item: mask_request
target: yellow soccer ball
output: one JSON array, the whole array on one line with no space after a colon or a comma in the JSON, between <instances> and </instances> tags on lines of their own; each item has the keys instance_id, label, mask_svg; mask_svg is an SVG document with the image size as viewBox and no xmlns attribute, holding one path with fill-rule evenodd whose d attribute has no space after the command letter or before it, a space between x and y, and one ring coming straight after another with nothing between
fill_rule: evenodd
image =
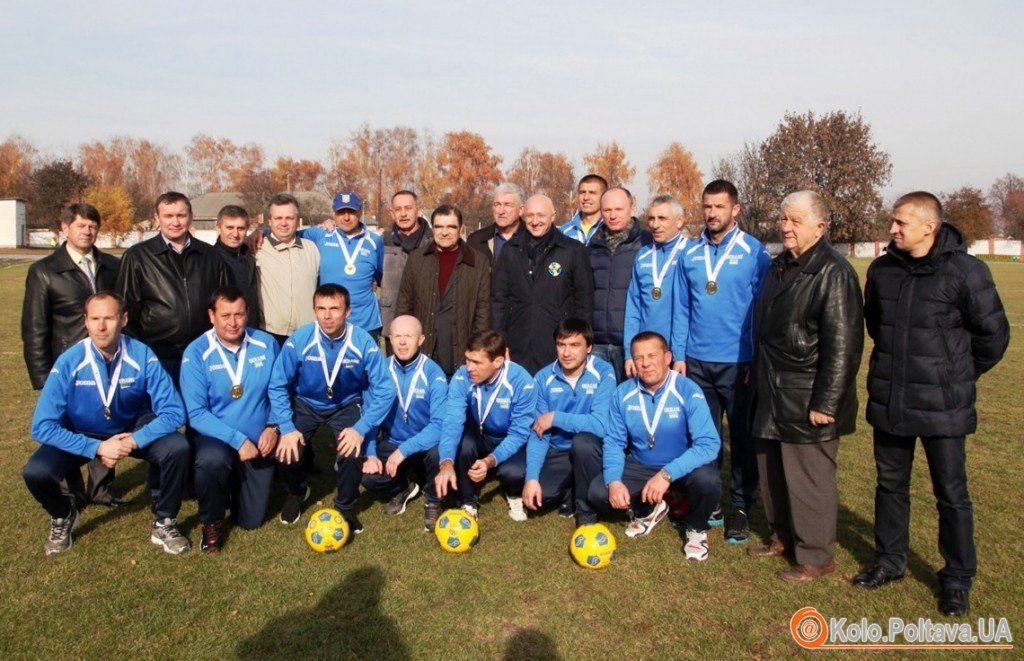
<instances>
[{"instance_id":1,"label":"yellow soccer ball","mask_svg":"<svg viewBox=\"0 0 1024 661\"><path fill-rule=\"evenodd\" d=\"M590 524L578 527L571 536L569 546L570 553L575 561L582 567L589 569L602 569L610 564L617 546L615 537L604 524Z\"/></svg>"},{"instance_id":2,"label":"yellow soccer ball","mask_svg":"<svg viewBox=\"0 0 1024 661\"><path fill-rule=\"evenodd\" d=\"M472 549L479 540L479 528L475 517L464 509L449 509L442 513L436 523L434 533L442 549L450 553L465 553Z\"/></svg>"},{"instance_id":3,"label":"yellow soccer ball","mask_svg":"<svg viewBox=\"0 0 1024 661\"><path fill-rule=\"evenodd\" d=\"M312 514L304 531L304 537L310 548L319 553L332 553L338 551L346 544L350 537L350 530L349 525L338 511L332 508L325 508L316 511Z\"/></svg>"}]
</instances>

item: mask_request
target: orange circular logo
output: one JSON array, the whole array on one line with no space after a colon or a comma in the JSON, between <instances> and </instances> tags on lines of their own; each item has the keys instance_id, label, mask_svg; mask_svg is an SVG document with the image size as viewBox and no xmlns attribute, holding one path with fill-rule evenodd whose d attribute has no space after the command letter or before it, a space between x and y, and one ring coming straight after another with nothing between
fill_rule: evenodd
<instances>
[{"instance_id":1,"label":"orange circular logo","mask_svg":"<svg viewBox=\"0 0 1024 661\"><path fill-rule=\"evenodd\" d=\"M814 607L806 607L795 612L790 621L790 628L793 639L802 647L809 649L821 648L828 636L828 626L824 617Z\"/></svg>"}]
</instances>

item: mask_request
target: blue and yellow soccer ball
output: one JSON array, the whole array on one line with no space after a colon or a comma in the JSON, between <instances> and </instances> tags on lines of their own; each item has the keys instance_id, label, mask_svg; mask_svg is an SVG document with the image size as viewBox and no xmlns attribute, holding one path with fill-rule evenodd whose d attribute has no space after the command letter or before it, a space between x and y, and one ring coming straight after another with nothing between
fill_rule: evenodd
<instances>
[{"instance_id":1,"label":"blue and yellow soccer ball","mask_svg":"<svg viewBox=\"0 0 1024 661\"><path fill-rule=\"evenodd\" d=\"M348 524L337 509L325 508L316 511L312 514L304 531L304 537L310 548L319 553L332 553L338 551L346 544L350 537L350 529Z\"/></svg>"},{"instance_id":2,"label":"blue and yellow soccer ball","mask_svg":"<svg viewBox=\"0 0 1024 661\"><path fill-rule=\"evenodd\" d=\"M582 567L589 569L602 569L610 564L617 545L615 537L604 524L590 524L578 527L571 536L569 547L570 552L574 560Z\"/></svg>"},{"instance_id":3,"label":"blue and yellow soccer ball","mask_svg":"<svg viewBox=\"0 0 1024 661\"><path fill-rule=\"evenodd\" d=\"M442 513L436 523L434 533L442 549L450 553L465 553L472 549L479 541L479 528L475 517L464 509L449 509Z\"/></svg>"}]
</instances>

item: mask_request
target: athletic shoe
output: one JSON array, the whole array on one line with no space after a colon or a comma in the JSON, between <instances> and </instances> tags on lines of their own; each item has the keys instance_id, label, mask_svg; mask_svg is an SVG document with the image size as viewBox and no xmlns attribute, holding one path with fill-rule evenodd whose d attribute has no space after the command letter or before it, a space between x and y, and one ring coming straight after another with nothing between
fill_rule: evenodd
<instances>
[{"instance_id":1,"label":"athletic shoe","mask_svg":"<svg viewBox=\"0 0 1024 661\"><path fill-rule=\"evenodd\" d=\"M724 522L724 516L721 507L716 507L708 519L708 527L718 527L723 526Z\"/></svg>"},{"instance_id":2,"label":"athletic shoe","mask_svg":"<svg viewBox=\"0 0 1024 661\"><path fill-rule=\"evenodd\" d=\"M731 544L740 544L746 542L750 533L747 513L744 509L738 508L734 508L726 519L725 534L727 542Z\"/></svg>"},{"instance_id":3,"label":"athletic shoe","mask_svg":"<svg viewBox=\"0 0 1024 661\"><path fill-rule=\"evenodd\" d=\"M223 520L208 524L202 524L202 533L201 548L202 552L210 554L216 554L220 552L223 527Z\"/></svg>"},{"instance_id":4,"label":"athletic shoe","mask_svg":"<svg viewBox=\"0 0 1024 661\"><path fill-rule=\"evenodd\" d=\"M627 526L624 534L629 538L633 538L648 535L660 521L664 518L668 511L669 505L663 498L652 510L646 517L633 517Z\"/></svg>"},{"instance_id":5,"label":"athletic shoe","mask_svg":"<svg viewBox=\"0 0 1024 661\"><path fill-rule=\"evenodd\" d=\"M73 543L72 536L73 530L78 527L79 519L78 510L72 505L70 505L70 512L66 517L62 518L51 519L50 524L50 532L49 537L44 546L45 555L49 556L58 554L71 548Z\"/></svg>"},{"instance_id":6,"label":"athletic shoe","mask_svg":"<svg viewBox=\"0 0 1024 661\"><path fill-rule=\"evenodd\" d=\"M575 504L571 490L567 490L566 495L558 509L558 515L563 518L570 518L574 516L575 512Z\"/></svg>"},{"instance_id":7,"label":"athletic shoe","mask_svg":"<svg viewBox=\"0 0 1024 661\"><path fill-rule=\"evenodd\" d=\"M685 532L686 542L683 548L685 558L690 561L696 561L701 562L706 560L708 556L708 536L706 531L699 531L688 529Z\"/></svg>"},{"instance_id":8,"label":"athletic shoe","mask_svg":"<svg viewBox=\"0 0 1024 661\"><path fill-rule=\"evenodd\" d=\"M440 503L427 501L424 505L424 530L427 532L431 532L435 529L436 523L440 513Z\"/></svg>"},{"instance_id":9,"label":"athletic shoe","mask_svg":"<svg viewBox=\"0 0 1024 661\"><path fill-rule=\"evenodd\" d=\"M410 482L406 488L396 495L386 504L385 509L386 514L395 516L403 514L406 510L407 504L418 496L420 492L420 486L414 482Z\"/></svg>"},{"instance_id":10,"label":"athletic shoe","mask_svg":"<svg viewBox=\"0 0 1024 661\"><path fill-rule=\"evenodd\" d=\"M939 600L939 610L945 615L955 617L961 617L967 614L969 610L969 590L965 589L949 588L943 588Z\"/></svg>"},{"instance_id":11,"label":"athletic shoe","mask_svg":"<svg viewBox=\"0 0 1024 661\"><path fill-rule=\"evenodd\" d=\"M351 535L357 535L363 532L364 528L357 515L354 511L343 511L341 513L344 520L348 523Z\"/></svg>"},{"instance_id":12,"label":"athletic shoe","mask_svg":"<svg viewBox=\"0 0 1024 661\"><path fill-rule=\"evenodd\" d=\"M464 504L460 507L470 514L475 518L479 519L478 510L478 505Z\"/></svg>"},{"instance_id":13,"label":"athletic shoe","mask_svg":"<svg viewBox=\"0 0 1024 661\"><path fill-rule=\"evenodd\" d=\"M178 530L176 519L168 518L154 522L152 527L151 542L162 547L165 552L175 555L186 554L191 548L188 539Z\"/></svg>"},{"instance_id":14,"label":"athletic shoe","mask_svg":"<svg viewBox=\"0 0 1024 661\"><path fill-rule=\"evenodd\" d=\"M309 487L307 486L303 495L287 494L286 496L279 517L280 524L291 525L297 522L301 515L303 505L309 497L311 492Z\"/></svg>"},{"instance_id":15,"label":"athletic shoe","mask_svg":"<svg viewBox=\"0 0 1024 661\"><path fill-rule=\"evenodd\" d=\"M506 496L509 509L509 517L514 521L519 522L523 522L527 521L528 517L524 507L523 501L521 497L516 497Z\"/></svg>"}]
</instances>

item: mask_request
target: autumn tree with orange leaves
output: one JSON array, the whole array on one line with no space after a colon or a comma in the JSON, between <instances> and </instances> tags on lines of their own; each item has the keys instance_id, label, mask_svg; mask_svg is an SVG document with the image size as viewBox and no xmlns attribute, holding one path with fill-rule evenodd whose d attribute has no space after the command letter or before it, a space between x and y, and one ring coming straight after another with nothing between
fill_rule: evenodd
<instances>
[{"instance_id":1,"label":"autumn tree with orange leaves","mask_svg":"<svg viewBox=\"0 0 1024 661\"><path fill-rule=\"evenodd\" d=\"M703 187L703 176L692 154L680 142L672 142L659 156L656 162L648 170L648 186L652 197L661 194L671 194L680 201L687 213L687 224L699 226L702 222L700 211L700 198Z\"/></svg>"},{"instance_id":2,"label":"autumn tree with orange leaves","mask_svg":"<svg viewBox=\"0 0 1024 661\"><path fill-rule=\"evenodd\" d=\"M0 197L7 198L28 198L32 185L32 173L37 152L36 148L25 138L17 135L13 135L0 144Z\"/></svg>"},{"instance_id":3,"label":"autumn tree with orange leaves","mask_svg":"<svg viewBox=\"0 0 1024 661\"><path fill-rule=\"evenodd\" d=\"M610 144L603 144L599 143L594 151L585 155L583 159L586 171L590 173L594 173L604 177L610 186L628 186L636 174L636 168L628 160L624 150L613 140Z\"/></svg>"},{"instance_id":4,"label":"autumn tree with orange leaves","mask_svg":"<svg viewBox=\"0 0 1024 661\"><path fill-rule=\"evenodd\" d=\"M542 193L547 195L553 200L556 213L556 222L561 222L570 218L572 214L575 180L573 168L567 157L561 153L541 152L531 146L523 149L518 158L506 172L506 179L521 186L528 196Z\"/></svg>"},{"instance_id":5,"label":"autumn tree with orange leaves","mask_svg":"<svg viewBox=\"0 0 1024 661\"><path fill-rule=\"evenodd\" d=\"M478 228L491 221L490 206L492 189L501 181L500 165L503 158L492 153L491 148L481 135L467 131L445 133L438 147L436 155L437 170L444 187L437 201L457 205L462 211L469 231Z\"/></svg>"}]
</instances>

